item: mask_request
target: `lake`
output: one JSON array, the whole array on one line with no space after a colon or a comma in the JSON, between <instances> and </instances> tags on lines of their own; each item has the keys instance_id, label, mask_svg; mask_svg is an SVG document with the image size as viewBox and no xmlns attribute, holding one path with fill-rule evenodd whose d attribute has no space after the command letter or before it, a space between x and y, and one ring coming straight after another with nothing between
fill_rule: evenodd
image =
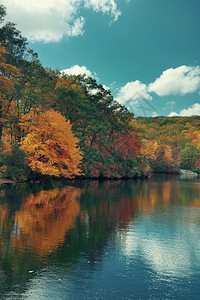
<instances>
[{"instance_id":1,"label":"lake","mask_svg":"<svg viewBox=\"0 0 200 300\"><path fill-rule=\"evenodd\" d=\"M148 180L92 181L49 182L44 184L22 184L12 185L8 184L0 186L0 299L56 300L69 299L173 299L200 299L200 178L189 179L173 176L157 175Z\"/></svg>"}]
</instances>

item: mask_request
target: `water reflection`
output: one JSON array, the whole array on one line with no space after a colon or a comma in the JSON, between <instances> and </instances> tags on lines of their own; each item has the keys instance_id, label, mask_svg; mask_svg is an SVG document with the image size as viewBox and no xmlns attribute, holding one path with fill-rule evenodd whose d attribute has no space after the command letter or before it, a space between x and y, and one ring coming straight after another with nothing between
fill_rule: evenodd
<instances>
[{"instance_id":1,"label":"water reflection","mask_svg":"<svg viewBox=\"0 0 200 300\"><path fill-rule=\"evenodd\" d=\"M163 182L152 182L152 185L145 184L136 197L137 207L141 213L134 225L129 225L129 229L124 234L124 231L118 233L117 239L124 255L126 255L130 258L142 257L142 260L147 264L160 276L165 276L174 278L191 276L190 275L199 274L200 264L200 233L199 229L200 221L200 186L199 182L182 182L178 180L167 180Z\"/></svg>"},{"instance_id":2,"label":"water reflection","mask_svg":"<svg viewBox=\"0 0 200 300\"><path fill-rule=\"evenodd\" d=\"M80 211L80 206L77 200L81 193L81 189L76 189L72 187L66 187L64 188L38 192L30 195L27 199L24 199L22 207L15 215L15 229L12 233L12 244L14 248L26 249L29 247L40 253L40 255L44 255L56 249L56 247L64 241L65 235L68 230L74 227L75 221Z\"/></svg>"},{"instance_id":3,"label":"water reflection","mask_svg":"<svg viewBox=\"0 0 200 300\"><path fill-rule=\"evenodd\" d=\"M1 294L11 300L14 292L16 299L96 299L111 299L184 298L183 295L190 296L195 293L200 292L195 280L200 279L199 273L200 263L200 183L199 179L183 181L176 177L155 177L148 181L112 181L102 182L94 181L69 183L70 185L53 189L38 188L38 191L31 192L30 187L24 187L24 192L20 193L20 187L16 186L12 193L2 186L0 193L0 281L5 282L0 288ZM190 282L190 286L185 286L183 280ZM12 200L11 194L15 196L16 201ZM171 291L169 296L169 287Z\"/></svg>"},{"instance_id":4,"label":"water reflection","mask_svg":"<svg viewBox=\"0 0 200 300\"><path fill-rule=\"evenodd\" d=\"M156 215L153 214L144 218L139 219L137 223L130 227L125 236L118 238L118 243L120 240L120 246L124 255L136 259L139 257L156 272L159 276L170 277L173 279L180 277L186 277L192 274L198 275L200 267L200 243L199 245L200 235L199 226L198 226L194 226L194 219L197 221L196 225L198 225L200 220L200 210L189 210L183 207L174 212L173 209L165 212L166 220L164 220L164 214L154 216ZM173 224L169 223L173 218ZM170 214L170 220L168 215L168 214ZM192 218L190 223L191 216Z\"/></svg>"},{"instance_id":5,"label":"water reflection","mask_svg":"<svg viewBox=\"0 0 200 300\"><path fill-rule=\"evenodd\" d=\"M6 218L7 218L8 212L8 207L5 205L0 205L0 226L2 226L3 225Z\"/></svg>"}]
</instances>

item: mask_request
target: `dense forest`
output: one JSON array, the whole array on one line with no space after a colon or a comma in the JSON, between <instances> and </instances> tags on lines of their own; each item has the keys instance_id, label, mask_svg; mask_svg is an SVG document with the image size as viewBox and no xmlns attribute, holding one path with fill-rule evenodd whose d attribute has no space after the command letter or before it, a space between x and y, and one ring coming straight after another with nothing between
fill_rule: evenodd
<instances>
[{"instance_id":1,"label":"dense forest","mask_svg":"<svg viewBox=\"0 0 200 300\"><path fill-rule=\"evenodd\" d=\"M0 33L0 169L1 177L19 180L26 180L51 176L71 178L77 177L98 178L132 178L142 176L147 176L152 172L168 172L177 173L181 168L200 172L200 117L176 117L134 118L134 114L115 100L110 91L106 89L93 78L81 75L77 76L69 76L59 71L44 67L33 50L28 48L28 43L13 23L3 23L6 12L6 8L0 5L0 20L1 24Z\"/></svg>"}]
</instances>

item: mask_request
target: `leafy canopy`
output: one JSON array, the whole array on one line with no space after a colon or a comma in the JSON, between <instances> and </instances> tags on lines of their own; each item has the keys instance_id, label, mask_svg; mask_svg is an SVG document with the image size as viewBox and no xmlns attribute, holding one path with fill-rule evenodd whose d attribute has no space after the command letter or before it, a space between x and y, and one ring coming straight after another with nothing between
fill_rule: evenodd
<instances>
[{"instance_id":1,"label":"leafy canopy","mask_svg":"<svg viewBox=\"0 0 200 300\"><path fill-rule=\"evenodd\" d=\"M62 176L72 178L76 175L81 175L81 170L79 166L82 159L82 154L78 146L79 139L75 137L71 131L71 125L69 121L66 122L65 117L52 109L40 114L31 111L30 113L23 116L21 124L25 131L27 130L27 135L21 140L21 149L25 151L28 157L27 162L31 169L45 175L53 175L58 177Z\"/></svg>"}]
</instances>

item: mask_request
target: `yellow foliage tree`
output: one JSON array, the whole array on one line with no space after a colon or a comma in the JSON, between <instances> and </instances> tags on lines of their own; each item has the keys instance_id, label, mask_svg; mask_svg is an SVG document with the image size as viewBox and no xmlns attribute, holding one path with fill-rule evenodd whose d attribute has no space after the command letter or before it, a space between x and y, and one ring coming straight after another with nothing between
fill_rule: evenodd
<instances>
[{"instance_id":1,"label":"yellow foliage tree","mask_svg":"<svg viewBox=\"0 0 200 300\"><path fill-rule=\"evenodd\" d=\"M170 165L171 163L173 166L173 155L171 146L167 145L165 145L164 156L164 161L168 164Z\"/></svg>"},{"instance_id":2,"label":"yellow foliage tree","mask_svg":"<svg viewBox=\"0 0 200 300\"><path fill-rule=\"evenodd\" d=\"M157 142L156 140L151 140L143 139L141 145L142 145L141 152L141 158L145 161L149 162L152 165L156 164L158 167L163 165L163 164L167 167L171 168L175 168L179 166L180 164L180 155L178 155L172 147L161 142Z\"/></svg>"},{"instance_id":3,"label":"yellow foliage tree","mask_svg":"<svg viewBox=\"0 0 200 300\"><path fill-rule=\"evenodd\" d=\"M67 178L72 178L77 175L81 175L80 163L82 159L82 154L78 145L79 140L73 134L71 130L71 125L69 121L66 122L65 117L60 114L60 113L53 110L50 110L40 114L36 112L31 112L28 114L23 116L21 124L22 128L28 133L21 141L21 149L25 151L27 155L27 162L31 169L44 175L63 176Z\"/></svg>"},{"instance_id":4,"label":"yellow foliage tree","mask_svg":"<svg viewBox=\"0 0 200 300\"><path fill-rule=\"evenodd\" d=\"M151 140L143 139L141 142L142 147L141 150L141 157L147 161L156 159L157 155L158 145L156 141L155 140Z\"/></svg>"}]
</instances>

